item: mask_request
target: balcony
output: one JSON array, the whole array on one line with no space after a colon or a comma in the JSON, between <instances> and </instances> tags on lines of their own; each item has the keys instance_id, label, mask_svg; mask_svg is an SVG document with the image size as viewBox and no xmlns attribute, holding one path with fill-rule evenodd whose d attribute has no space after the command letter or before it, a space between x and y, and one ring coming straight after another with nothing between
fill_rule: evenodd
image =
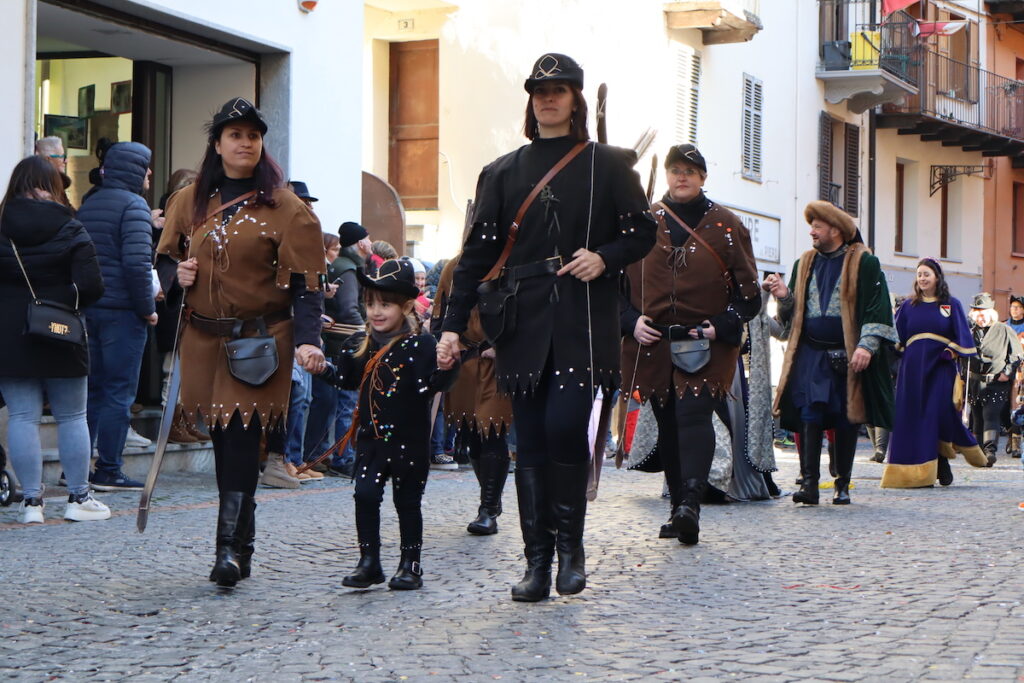
<instances>
[{"instance_id":1,"label":"balcony","mask_svg":"<svg viewBox=\"0 0 1024 683\"><path fill-rule=\"evenodd\" d=\"M877 120L879 128L896 128L901 135L920 135L923 141L939 141L943 146L960 147L965 151L980 152L985 156L1015 156L1014 165L1024 164L1024 159L1017 158L1024 150L1024 83L952 59L929 50L917 66L919 83L926 84L919 94L909 97L901 104L886 104Z\"/></svg>"},{"instance_id":2,"label":"balcony","mask_svg":"<svg viewBox=\"0 0 1024 683\"><path fill-rule=\"evenodd\" d=\"M908 96L917 94L916 66L920 59L921 49L919 42L911 33L915 21L904 12L897 12L881 20L878 0L819 0L819 62L815 76L825 84L825 99L834 105L846 101L849 110L858 114L880 104L900 101Z\"/></svg>"},{"instance_id":3,"label":"balcony","mask_svg":"<svg viewBox=\"0 0 1024 683\"><path fill-rule=\"evenodd\" d=\"M1011 16L1014 21L1019 22L1024 21L1024 0L985 0L989 10L992 14L1001 14Z\"/></svg>"},{"instance_id":4,"label":"balcony","mask_svg":"<svg viewBox=\"0 0 1024 683\"><path fill-rule=\"evenodd\" d=\"M702 31L704 45L745 42L751 40L763 27L759 17L759 0L686 0L664 3L666 27L670 29L698 29Z\"/></svg>"}]
</instances>

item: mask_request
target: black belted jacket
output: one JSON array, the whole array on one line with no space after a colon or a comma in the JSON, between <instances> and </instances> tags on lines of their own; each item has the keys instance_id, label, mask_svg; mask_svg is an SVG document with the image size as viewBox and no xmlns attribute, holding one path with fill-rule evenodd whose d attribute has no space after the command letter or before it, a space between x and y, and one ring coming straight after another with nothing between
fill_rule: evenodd
<instances>
[{"instance_id":1,"label":"black belted jacket","mask_svg":"<svg viewBox=\"0 0 1024 683\"><path fill-rule=\"evenodd\" d=\"M632 170L633 152L597 143L591 143L545 187L526 213L506 266L512 268L558 256L566 263L580 247L599 253L606 263L606 273L588 284L570 275L556 277L552 272L519 281L515 332L496 346L499 390L518 396L532 391L550 361L560 389L598 386L612 391L619 383L618 281L625 266L644 257L655 242L655 224L637 174ZM478 180L472 228L453 279L453 289L443 330L463 333L470 313L477 301L477 286L499 258L512 222L523 200L540 180L577 142L569 137L539 139L485 166Z\"/></svg>"}]
</instances>

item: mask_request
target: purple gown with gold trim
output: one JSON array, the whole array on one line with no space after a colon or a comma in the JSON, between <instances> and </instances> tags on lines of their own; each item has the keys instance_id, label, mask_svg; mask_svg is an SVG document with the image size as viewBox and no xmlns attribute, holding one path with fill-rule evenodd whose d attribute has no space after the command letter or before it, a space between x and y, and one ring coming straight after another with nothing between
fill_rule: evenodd
<instances>
[{"instance_id":1,"label":"purple gown with gold trim","mask_svg":"<svg viewBox=\"0 0 1024 683\"><path fill-rule=\"evenodd\" d=\"M957 357L973 355L977 352L963 308L956 298L950 297L948 303L926 298L915 305L910 298L904 301L897 312L895 322L903 355L897 382L895 412L888 457L881 483L882 488L905 488L929 486L936 482L938 457L954 458L958 451L973 465L984 466L986 459L973 436L965 426L954 402L954 386L957 376ZM953 358L947 357L946 350L952 352Z\"/></svg>"},{"instance_id":2,"label":"purple gown with gold trim","mask_svg":"<svg viewBox=\"0 0 1024 683\"><path fill-rule=\"evenodd\" d=\"M984 467L986 459L974 437L964 424L953 402L953 388L956 378L956 357L977 353L963 306L951 296L948 302L926 299L914 305L911 299L904 300L896 314L896 328L903 354L896 386L896 412L889 447L889 458L881 480L883 488L908 488L916 486L929 486L935 483L938 457L953 458L960 452L972 465ZM952 352L952 359L944 353L947 349Z\"/></svg>"}]
</instances>

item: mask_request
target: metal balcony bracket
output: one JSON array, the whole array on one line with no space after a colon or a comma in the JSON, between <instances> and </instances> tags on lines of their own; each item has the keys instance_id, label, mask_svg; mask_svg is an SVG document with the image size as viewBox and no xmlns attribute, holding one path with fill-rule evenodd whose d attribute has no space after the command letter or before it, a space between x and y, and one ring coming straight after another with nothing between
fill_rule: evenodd
<instances>
[{"instance_id":1,"label":"metal balcony bracket","mask_svg":"<svg viewBox=\"0 0 1024 683\"><path fill-rule=\"evenodd\" d=\"M956 165L934 165L930 166L931 172L930 192L928 196L932 196L944 186L954 181L957 177L964 176L979 176L986 179L991 177L991 163L981 165L970 166Z\"/></svg>"}]
</instances>

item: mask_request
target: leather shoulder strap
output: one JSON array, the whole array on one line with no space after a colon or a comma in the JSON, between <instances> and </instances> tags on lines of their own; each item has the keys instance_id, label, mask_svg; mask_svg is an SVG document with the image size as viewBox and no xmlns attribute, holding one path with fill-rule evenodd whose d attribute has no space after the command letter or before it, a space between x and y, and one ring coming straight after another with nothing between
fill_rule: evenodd
<instances>
[{"instance_id":1,"label":"leather shoulder strap","mask_svg":"<svg viewBox=\"0 0 1024 683\"><path fill-rule=\"evenodd\" d=\"M247 200L253 197L257 194L257 190L252 190L239 196L229 202L220 205L208 213L203 222L204 223L231 206Z\"/></svg>"},{"instance_id":2,"label":"leather shoulder strap","mask_svg":"<svg viewBox=\"0 0 1024 683\"><path fill-rule=\"evenodd\" d=\"M715 249L667 206L661 202L657 202L654 206L659 207L663 210L688 232L694 239L708 250L717 262L727 283L730 282L730 279L728 267Z\"/></svg>"},{"instance_id":3,"label":"leather shoulder strap","mask_svg":"<svg viewBox=\"0 0 1024 683\"><path fill-rule=\"evenodd\" d=\"M516 241L520 225L527 211L544 187L591 143L584 141L578 143L551 168L535 186L520 206L509 229L505 245L498 259L490 271L480 281L485 282L497 278L505 264Z\"/></svg>"}]
</instances>

